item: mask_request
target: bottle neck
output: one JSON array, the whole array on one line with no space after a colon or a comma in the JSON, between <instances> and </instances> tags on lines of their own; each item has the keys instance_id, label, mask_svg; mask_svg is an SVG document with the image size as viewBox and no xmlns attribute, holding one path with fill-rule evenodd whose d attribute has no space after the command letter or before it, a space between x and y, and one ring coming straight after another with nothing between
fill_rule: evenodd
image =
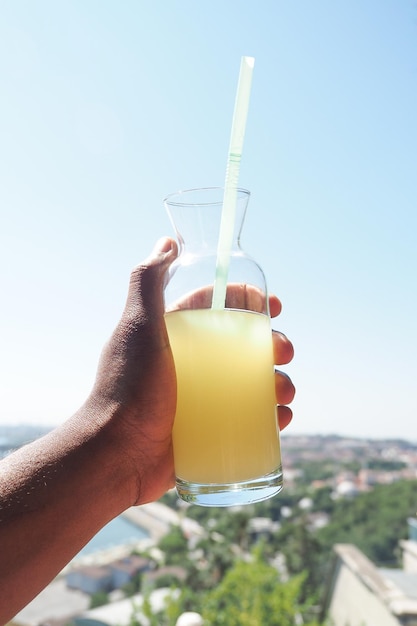
<instances>
[{"instance_id":1,"label":"bottle neck","mask_svg":"<svg viewBox=\"0 0 417 626\"><path fill-rule=\"evenodd\" d=\"M178 201L174 202L166 201L166 208L180 244L180 251L195 254L216 254L219 241L223 206L222 197L217 194L220 199L215 202L182 202ZM240 237L243 226L249 196L249 192L238 192L233 223L233 236L231 246L231 251L240 250Z\"/></svg>"}]
</instances>

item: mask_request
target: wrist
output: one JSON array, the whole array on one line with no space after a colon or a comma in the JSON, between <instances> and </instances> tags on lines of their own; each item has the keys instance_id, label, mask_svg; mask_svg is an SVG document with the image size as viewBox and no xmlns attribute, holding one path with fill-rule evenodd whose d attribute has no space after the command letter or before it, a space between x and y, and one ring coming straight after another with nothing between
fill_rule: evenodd
<instances>
[{"instance_id":1,"label":"wrist","mask_svg":"<svg viewBox=\"0 0 417 626\"><path fill-rule=\"evenodd\" d=\"M86 544L104 525L130 506L135 497L134 480L128 464L118 462L115 452L118 442L109 426L112 422L102 414L99 420L90 406L86 405L76 415L44 437L24 446L3 460L0 478L0 494L3 505L0 511L0 581L0 606L6 612L0 614L6 621L35 596Z\"/></svg>"},{"instance_id":2,"label":"wrist","mask_svg":"<svg viewBox=\"0 0 417 626\"><path fill-rule=\"evenodd\" d=\"M78 480L83 482L85 490L90 493L92 506L95 502L101 511L105 509L110 519L118 515L135 503L138 496L138 487L135 469L127 454L123 454L123 449L126 445L126 439L121 431L120 420L118 415L120 411L119 407L108 404L103 408L91 397L78 412L63 425L58 433L65 441L70 443L71 447L67 454L74 455L74 463L64 463L70 468L77 464Z\"/></svg>"}]
</instances>

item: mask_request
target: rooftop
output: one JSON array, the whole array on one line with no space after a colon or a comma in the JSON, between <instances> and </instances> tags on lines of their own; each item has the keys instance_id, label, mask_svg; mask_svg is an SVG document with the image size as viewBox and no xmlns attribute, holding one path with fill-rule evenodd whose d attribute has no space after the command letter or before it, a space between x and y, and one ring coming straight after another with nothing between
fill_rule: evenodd
<instances>
[{"instance_id":1,"label":"rooftop","mask_svg":"<svg viewBox=\"0 0 417 626\"><path fill-rule=\"evenodd\" d=\"M377 568L356 546L349 544L336 544L334 549L340 560L360 578L363 584L373 591L390 610L395 616L410 615L417 616L417 574L413 573L405 572L399 569Z\"/></svg>"}]
</instances>

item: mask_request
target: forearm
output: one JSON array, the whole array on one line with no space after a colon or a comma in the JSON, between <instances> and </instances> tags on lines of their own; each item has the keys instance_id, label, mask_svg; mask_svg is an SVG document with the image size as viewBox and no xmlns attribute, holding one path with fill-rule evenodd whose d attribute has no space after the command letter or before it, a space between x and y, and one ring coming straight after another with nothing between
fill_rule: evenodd
<instances>
[{"instance_id":1,"label":"forearm","mask_svg":"<svg viewBox=\"0 0 417 626\"><path fill-rule=\"evenodd\" d=\"M0 467L0 621L1 625L13 616L35 596L90 539L101 527L133 503L134 495L128 466L117 457L117 441L104 420L99 424L90 415L86 407L64 425L40 440L22 448L3 461Z\"/></svg>"}]
</instances>

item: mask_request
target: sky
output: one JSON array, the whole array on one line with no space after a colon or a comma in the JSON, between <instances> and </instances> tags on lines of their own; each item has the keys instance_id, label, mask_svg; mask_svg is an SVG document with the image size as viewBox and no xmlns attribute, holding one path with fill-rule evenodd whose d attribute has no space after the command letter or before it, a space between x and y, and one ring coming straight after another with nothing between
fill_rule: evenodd
<instances>
[{"instance_id":1,"label":"sky","mask_svg":"<svg viewBox=\"0 0 417 626\"><path fill-rule=\"evenodd\" d=\"M284 310L272 325L289 336L295 347L294 362L283 367L297 386L293 420L287 434L321 434L417 440L417 250L417 4L415 0L257 0L204 1L180 0L0 0L0 424L60 424L79 408L91 389L100 352L123 310L130 270L148 255L158 237L174 234L162 202L165 196L180 189L223 185L241 56L254 56L255 63L239 184L252 192L242 236L242 245L263 267L270 291L281 298Z\"/></svg>"}]
</instances>

